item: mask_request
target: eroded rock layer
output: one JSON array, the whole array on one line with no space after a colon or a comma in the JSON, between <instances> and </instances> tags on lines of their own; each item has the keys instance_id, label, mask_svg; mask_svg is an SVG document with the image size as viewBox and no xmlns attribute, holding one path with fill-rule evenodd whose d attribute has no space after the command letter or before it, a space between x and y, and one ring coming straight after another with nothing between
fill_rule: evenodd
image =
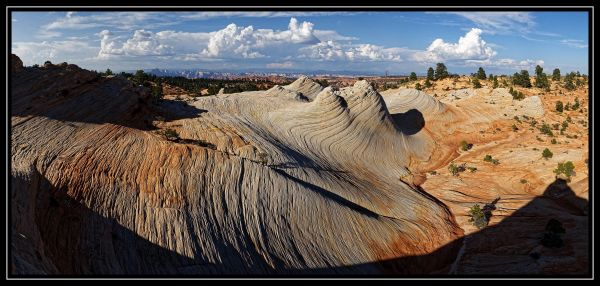
<instances>
[{"instance_id":1,"label":"eroded rock layer","mask_svg":"<svg viewBox=\"0 0 600 286\"><path fill-rule=\"evenodd\" d=\"M28 68L13 74L11 83L12 267L12 273L79 274L197 274L376 273L427 273L448 267L459 248L453 245L431 257L426 256L459 238L462 232L445 206L401 177L411 174L408 166L412 157L424 157L423 150L411 148L408 138L396 126L382 97L364 81L342 90L324 89L306 77L282 89L205 97L190 103L151 100L145 91L120 78L103 78L72 65L60 66L49 65L42 68ZM171 128L181 137L171 142L156 133Z\"/></svg>"}]
</instances>

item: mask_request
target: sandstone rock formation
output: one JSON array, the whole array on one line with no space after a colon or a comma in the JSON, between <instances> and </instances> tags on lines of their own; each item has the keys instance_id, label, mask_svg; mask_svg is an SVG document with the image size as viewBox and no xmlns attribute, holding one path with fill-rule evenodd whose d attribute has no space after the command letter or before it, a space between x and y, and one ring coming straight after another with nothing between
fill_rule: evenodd
<instances>
[{"instance_id":1,"label":"sandstone rock formation","mask_svg":"<svg viewBox=\"0 0 600 286\"><path fill-rule=\"evenodd\" d=\"M463 137L473 142L490 142L502 135L484 135L478 131L506 118L505 112L528 112L539 107L531 116L543 116L543 109L534 98L520 103L508 100L500 89L484 95L475 92L460 100L438 100L423 92L409 89L389 90L380 94L365 80L345 88L323 87L305 76L286 86L276 86L268 90L190 98L186 101L152 100L147 90L119 77L105 78L71 65L42 68L26 68L16 74L14 67L11 79L11 272L19 274L334 274L379 274L476 273L472 268L482 256L457 255L462 247L477 255L491 250L463 243L463 211L446 191L452 184L423 189L426 171L440 169L458 156L457 144ZM170 128L178 135L170 141L160 134Z\"/></svg>"},{"instance_id":2,"label":"sandstone rock formation","mask_svg":"<svg viewBox=\"0 0 600 286\"><path fill-rule=\"evenodd\" d=\"M310 88L300 83L289 85L304 95L315 97L313 102L290 100L285 94L290 86L279 92L250 92L198 98L191 106L181 102L153 102L145 91L118 77L106 79L84 70L54 66L44 69L30 69L12 76L11 159L12 189L12 269L13 273L120 274L185 274L386 273L425 273L447 267L452 261L457 248L450 248L433 259L418 259L459 238L462 232L444 205L399 179L406 174L410 156L421 156L421 150L412 150L405 136L397 130L381 96L364 81L344 90L325 89L315 96L315 82L301 78ZM167 141L155 132L167 128L177 130L181 141Z\"/></svg>"}]
</instances>

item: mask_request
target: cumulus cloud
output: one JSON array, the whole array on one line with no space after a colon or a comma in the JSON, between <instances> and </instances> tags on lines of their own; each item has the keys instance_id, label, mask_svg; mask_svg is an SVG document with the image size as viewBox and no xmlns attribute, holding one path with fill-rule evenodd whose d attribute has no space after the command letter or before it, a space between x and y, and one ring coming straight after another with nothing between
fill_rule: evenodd
<instances>
[{"instance_id":1,"label":"cumulus cloud","mask_svg":"<svg viewBox=\"0 0 600 286\"><path fill-rule=\"evenodd\" d=\"M106 29L98 33L101 38L100 43L100 50L98 54L98 58L108 58L116 55L139 56L161 56L172 55L174 54L172 46L162 43L160 37L150 31L140 30L135 30L133 37L121 44L118 42L118 38L113 36L115 35Z\"/></svg>"},{"instance_id":2,"label":"cumulus cloud","mask_svg":"<svg viewBox=\"0 0 600 286\"><path fill-rule=\"evenodd\" d=\"M349 45L343 45L335 41L330 40L306 47L301 49L301 57L329 61L337 60L360 61L401 61L400 53L404 52L404 50L399 48L383 48L385 47L369 44Z\"/></svg>"},{"instance_id":3,"label":"cumulus cloud","mask_svg":"<svg viewBox=\"0 0 600 286\"><path fill-rule=\"evenodd\" d=\"M418 52L414 54L414 59L421 62L435 62L449 60L468 60L479 59L477 60L489 59L495 56L497 52L493 50L491 46L484 41L481 37L482 29L473 28L462 37L460 37L457 43L448 43L439 38L433 41L426 50L422 52Z\"/></svg>"},{"instance_id":4,"label":"cumulus cloud","mask_svg":"<svg viewBox=\"0 0 600 286\"><path fill-rule=\"evenodd\" d=\"M253 58L264 57L266 56L258 51L267 47L285 44L310 44L320 42L314 34L313 24L309 22L305 22L299 23L296 18L291 18L288 26L288 30L282 31L278 31L270 29L259 29L255 30L252 26L242 27L232 23L225 28L211 34L207 47L202 51L202 55L209 57L217 57L221 56L230 57L240 56L244 58Z\"/></svg>"},{"instance_id":5,"label":"cumulus cloud","mask_svg":"<svg viewBox=\"0 0 600 286\"><path fill-rule=\"evenodd\" d=\"M345 54L343 50L341 45L334 41L331 40L327 41L321 42L311 46L307 47L301 49L301 57L305 57L315 59L331 61L332 60L339 60L345 58Z\"/></svg>"}]
</instances>

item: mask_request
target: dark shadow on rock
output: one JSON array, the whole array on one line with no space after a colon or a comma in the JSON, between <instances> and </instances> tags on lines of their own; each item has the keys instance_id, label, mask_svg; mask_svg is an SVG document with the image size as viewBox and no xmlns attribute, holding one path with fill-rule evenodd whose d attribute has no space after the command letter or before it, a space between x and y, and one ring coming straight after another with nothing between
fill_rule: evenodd
<instances>
[{"instance_id":1,"label":"dark shadow on rock","mask_svg":"<svg viewBox=\"0 0 600 286\"><path fill-rule=\"evenodd\" d=\"M366 269L370 265L375 265L389 275L464 277L488 277L507 276L540 277L591 277L590 258L589 218L587 214L588 201L577 196L564 180L558 179L549 185L542 196L537 197L496 224L485 228L450 243L427 255L403 257L388 260L349 266L355 269ZM542 243L548 222L553 219L559 220L567 232L563 236L564 246L555 248L543 246ZM487 204L497 206L502 211L502 198ZM588 257L575 257L576 250L587 253ZM455 266L438 262L446 261L457 259ZM440 268L432 267L431 263L437 263ZM430 269L426 272L422 272L423 269ZM458 251L463 246L464 250Z\"/></svg>"},{"instance_id":2,"label":"dark shadow on rock","mask_svg":"<svg viewBox=\"0 0 600 286\"><path fill-rule=\"evenodd\" d=\"M416 109L411 109L403 113L391 114L392 119L399 130L403 133L407 135L413 135L419 132L425 125L425 120L422 113Z\"/></svg>"},{"instance_id":3,"label":"dark shadow on rock","mask_svg":"<svg viewBox=\"0 0 600 286\"><path fill-rule=\"evenodd\" d=\"M159 100L153 99L147 88L134 86L134 84L121 77L105 78L89 71L77 68L68 68L55 66L51 68L26 68L21 72L11 75L11 94L10 98L11 116L18 116L22 117L33 116L45 117L69 123L78 122L101 124L109 123L144 130L156 129L152 125L152 120L162 120L169 121L200 116L205 110L198 109L181 101Z\"/></svg>"},{"instance_id":4,"label":"dark shadow on rock","mask_svg":"<svg viewBox=\"0 0 600 286\"><path fill-rule=\"evenodd\" d=\"M520 275L534 276L557 275L566 277L575 276L590 276L589 261L563 259L572 255L575 243L583 240L589 249L587 238L587 218L580 207L587 207L587 201L576 197L569 187L561 182L551 184L544 195L536 198L499 223L452 242L429 254L405 257L359 264L308 269L271 268L257 256L253 265L235 265L224 263L211 263L204 259L200 252L188 257L151 242L119 223L116 219L102 216L66 194L66 190L53 185L42 175L35 171L29 180L13 176L11 183L11 205L13 217L11 222L10 273L11 277L35 276L46 277L35 270L41 268L50 269L55 268L57 272L49 275L124 276L219 276L223 275L253 277L271 276L296 277L335 275L346 277L375 277L388 276L433 277ZM33 217L18 217L39 231L44 257L27 245L15 230L14 215L24 215L15 210L26 208L25 204L34 202L35 211ZM560 220L566 230L564 247L555 249L542 247L539 242L543 234L546 223L552 218ZM15 202L16 192L26 192L35 197L26 202L22 200ZM230 251L230 246L215 241L219 251ZM452 262L459 259L458 267L452 267ZM497 204L502 210L502 199ZM49 260L52 265L43 267ZM447 274L454 268L454 275ZM585 220L585 231L581 227ZM575 233L576 229L585 232ZM461 247L465 248L462 254Z\"/></svg>"}]
</instances>

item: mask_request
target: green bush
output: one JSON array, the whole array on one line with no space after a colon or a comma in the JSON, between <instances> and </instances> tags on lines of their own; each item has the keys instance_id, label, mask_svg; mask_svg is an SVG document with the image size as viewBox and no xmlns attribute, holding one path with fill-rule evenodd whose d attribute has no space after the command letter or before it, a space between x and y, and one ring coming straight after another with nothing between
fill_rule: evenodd
<instances>
[{"instance_id":1,"label":"green bush","mask_svg":"<svg viewBox=\"0 0 600 286\"><path fill-rule=\"evenodd\" d=\"M489 162L495 165L498 165L500 163L498 159L495 159L490 155L489 154L485 156L483 160L486 162Z\"/></svg>"},{"instance_id":2,"label":"green bush","mask_svg":"<svg viewBox=\"0 0 600 286\"><path fill-rule=\"evenodd\" d=\"M540 129L539 129L541 133L550 136L554 136L552 131L551 130L550 126L548 124L544 123Z\"/></svg>"},{"instance_id":3,"label":"green bush","mask_svg":"<svg viewBox=\"0 0 600 286\"><path fill-rule=\"evenodd\" d=\"M471 149L473 146L473 144L468 143L464 140L462 140L459 145L461 150L463 151L467 151Z\"/></svg>"},{"instance_id":4,"label":"green bush","mask_svg":"<svg viewBox=\"0 0 600 286\"><path fill-rule=\"evenodd\" d=\"M570 179L574 172L574 165L571 161L567 161L567 162L560 163L559 162L557 167L553 172L558 176L562 174L566 176L567 177L567 181L570 181Z\"/></svg>"},{"instance_id":5,"label":"green bush","mask_svg":"<svg viewBox=\"0 0 600 286\"><path fill-rule=\"evenodd\" d=\"M179 136L178 132L173 129L168 128L159 133L162 135L168 140L172 141L176 141L180 139Z\"/></svg>"},{"instance_id":6,"label":"green bush","mask_svg":"<svg viewBox=\"0 0 600 286\"><path fill-rule=\"evenodd\" d=\"M481 84L477 78L474 78L472 81L473 87L477 89L482 87Z\"/></svg>"},{"instance_id":7,"label":"green bush","mask_svg":"<svg viewBox=\"0 0 600 286\"><path fill-rule=\"evenodd\" d=\"M556 111L557 111L561 113L563 112L563 105L562 101L557 101L555 105L555 107Z\"/></svg>"},{"instance_id":8,"label":"green bush","mask_svg":"<svg viewBox=\"0 0 600 286\"><path fill-rule=\"evenodd\" d=\"M545 148L542 153L542 157L546 159L551 158L553 157L553 153L547 148Z\"/></svg>"},{"instance_id":9,"label":"green bush","mask_svg":"<svg viewBox=\"0 0 600 286\"><path fill-rule=\"evenodd\" d=\"M531 87L532 87L528 71L526 70L521 70L521 72L519 73L515 73L513 76L513 84L516 85L528 88Z\"/></svg>"},{"instance_id":10,"label":"green bush","mask_svg":"<svg viewBox=\"0 0 600 286\"><path fill-rule=\"evenodd\" d=\"M411 81L417 80L417 76L415 72L411 72L409 78L410 82Z\"/></svg>"},{"instance_id":11,"label":"green bush","mask_svg":"<svg viewBox=\"0 0 600 286\"><path fill-rule=\"evenodd\" d=\"M470 217L469 222L472 222L476 227L480 229L485 227L487 226L489 222L479 204L475 204L469 209L468 213Z\"/></svg>"}]
</instances>

